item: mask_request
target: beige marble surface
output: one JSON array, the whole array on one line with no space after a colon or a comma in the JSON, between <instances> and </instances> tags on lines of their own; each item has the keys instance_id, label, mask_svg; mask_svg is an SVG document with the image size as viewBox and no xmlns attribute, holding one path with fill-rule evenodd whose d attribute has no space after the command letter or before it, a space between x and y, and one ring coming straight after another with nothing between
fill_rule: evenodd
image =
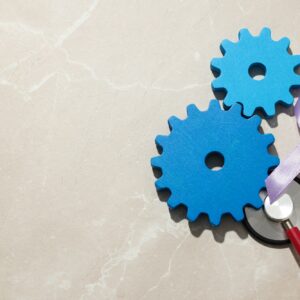
<instances>
[{"instance_id":1,"label":"beige marble surface","mask_svg":"<svg viewBox=\"0 0 300 300\"><path fill-rule=\"evenodd\" d=\"M168 132L166 120L172 114L184 118L186 105L195 102L202 109L207 108L208 100L214 97L210 87L212 76L209 66L211 57L219 56L219 43L224 37L236 40L238 29L248 27L256 34L264 25L272 27L274 39L287 35L291 38L293 53L300 53L300 1L265 1L143 0L137 1L63 0L9 0L0 3L0 209L0 300L179 299L261 299L300 299L300 277L299 266L289 248L278 249L266 247L254 241L240 224L225 220L221 227L212 231L203 219L191 225L183 218L184 212L178 211L170 216L166 204L158 199L149 160L157 152L153 141L156 134ZM284 111L277 119L263 123L264 131L273 133L277 136L276 147L281 159L300 141L294 119Z\"/></svg>"}]
</instances>

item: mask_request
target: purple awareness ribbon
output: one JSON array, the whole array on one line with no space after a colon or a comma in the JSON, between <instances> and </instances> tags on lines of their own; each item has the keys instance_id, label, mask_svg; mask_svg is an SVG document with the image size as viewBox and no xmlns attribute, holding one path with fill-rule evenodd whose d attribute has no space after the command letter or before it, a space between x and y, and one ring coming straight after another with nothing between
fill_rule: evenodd
<instances>
[{"instance_id":1,"label":"purple awareness ribbon","mask_svg":"<svg viewBox=\"0 0 300 300\"><path fill-rule=\"evenodd\" d=\"M265 182L267 191L270 199L270 203L272 203L278 199L284 192L290 183L299 175L300 171L300 144L298 144L296 148L291 152L285 160L281 162L277 168L268 176ZM300 127L300 98L298 98L294 108L294 112L297 122L299 129Z\"/></svg>"}]
</instances>

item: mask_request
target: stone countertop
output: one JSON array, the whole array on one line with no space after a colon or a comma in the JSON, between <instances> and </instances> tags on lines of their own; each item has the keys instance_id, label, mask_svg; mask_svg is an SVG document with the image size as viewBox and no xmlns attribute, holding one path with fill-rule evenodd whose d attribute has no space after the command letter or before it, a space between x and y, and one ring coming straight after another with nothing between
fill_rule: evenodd
<instances>
[{"instance_id":1,"label":"stone countertop","mask_svg":"<svg viewBox=\"0 0 300 300\"><path fill-rule=\"evenodd\" d=\"M221 226L212 231L204 217L192 224L188 224L181 209L169 213L166 203L159 199L154 186L154 178L149 161L156 153L154 136L168 132L167 119L172 115L184 117L187 104L196 103L200 109L206 109L209 100L214 97L210 87L213 76L209 67L211 58L220 56L219 45L222 39L236 40L239 28L247 27L256 35L264 25L270 27L275 40L287 35L292 40L291 48L294 53L300 53L300 1L213 1L209 0L165 1L142 0L136 1L65 0L25 1L11 0L0 3L0 88L1 98L0 121L0 181L1 185L0 214L0 299L8 300L181 299L263 300L272 299L300 299L299 266L289 248L271 248L256 242L241 225L226 217ZM300 141L295 121L290 115L291 110L281 109L278 117L263 122L263 131L274 133L276 137L275 145L280 157L284 158Z\"/></svg>"}]
</instances>

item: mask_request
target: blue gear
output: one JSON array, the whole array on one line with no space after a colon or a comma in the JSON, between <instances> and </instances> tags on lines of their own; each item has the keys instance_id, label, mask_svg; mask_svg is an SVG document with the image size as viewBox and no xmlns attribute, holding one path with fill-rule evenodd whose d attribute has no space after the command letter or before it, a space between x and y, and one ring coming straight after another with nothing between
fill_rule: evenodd
<instances>
[{"instance_id":1,"label":"blue gear","mask_svg":"<svg viewBox=\"0 0 300 300\"><path fill-rule=\"evenodd\" d=\"M300 55L291 55L288 51L290 40L286 37L274 42L271 37L271 32L269 28L263 28L259 36L252 36L247 28L239 31L239 41L235 43L225 39L220 46L223 58L214 58L211 62L211 69L221 74L212 83L213 91L226 90L227 94L224 100L225 106L229 107L238 102L243 105L243 112L245 116L251 116L257 108L262 108L268 117L275 115L275 105L279 102L287 106L291 105L294 99L290 92L291 88L300 87L300 76L295 73L295 68L300 65ZM265 69L265 77L261 80L254 80L249 74L249 68L259 66Z\"/></svg>"},{"instance_id":2,"label":"blue gear","mask_svg":"<svg viewBox=\"0 0 300 300\"><path fill-rule=\"evenodd\" d=\"M262 201L259 196L259 192L265 185L265 179L270 168L279 164L279 158L268 153L268 147L275 141L272 134L261 134L258 130L261 120L258 116L247 119L241 116L241 105L237 104L227 111L222 110L217 100L212 100L208 110L204 112L198 110L194 104L187 106L187 117L184 121L172 116L169 120L169 124L171 132L168 136L156 136L156 143L162 150L162 155L152 158L151 162L152 168L158 168L162 170L162 175L156 182L157 190L168 189L172 193L167 203L172 209L181 204L187 206L187 218L191 221L195 221L199 215L203 213L208 215L210 222L214 225L219 225L222 214L230 213L237 222L244 218L243 206L250 205L259 209L262 205ZM224 157L224 166L218 171L213 170L206 166L205 159L212 152L221 153Z\"/></svg>"}]
</instances>

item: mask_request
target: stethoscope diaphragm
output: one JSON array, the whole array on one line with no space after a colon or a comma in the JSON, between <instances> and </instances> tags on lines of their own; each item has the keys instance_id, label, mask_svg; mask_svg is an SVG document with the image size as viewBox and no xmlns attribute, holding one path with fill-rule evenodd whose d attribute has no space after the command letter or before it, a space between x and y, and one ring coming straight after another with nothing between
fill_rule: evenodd
<instances>
[{"instance_id":1,"label":"stethoscope diaphragm","mask_svg":"<svg viewBox=\"0 0 300 300\"><path fill-rule=\"evenodd\" d=\"M289 244L289 240L281 223L273 221L267 216L264 207L258 210L250 207L245 207L245 219L244 223L246 227L253 236L257 239L263 242L274 245L280 245ZM300 227L300 191L299 184L295 181L293 181L285 192L293 202L293 211L289 218L294 225ZM264 199L266 196L264 194Z\"/></svg>"}]
</instances>

